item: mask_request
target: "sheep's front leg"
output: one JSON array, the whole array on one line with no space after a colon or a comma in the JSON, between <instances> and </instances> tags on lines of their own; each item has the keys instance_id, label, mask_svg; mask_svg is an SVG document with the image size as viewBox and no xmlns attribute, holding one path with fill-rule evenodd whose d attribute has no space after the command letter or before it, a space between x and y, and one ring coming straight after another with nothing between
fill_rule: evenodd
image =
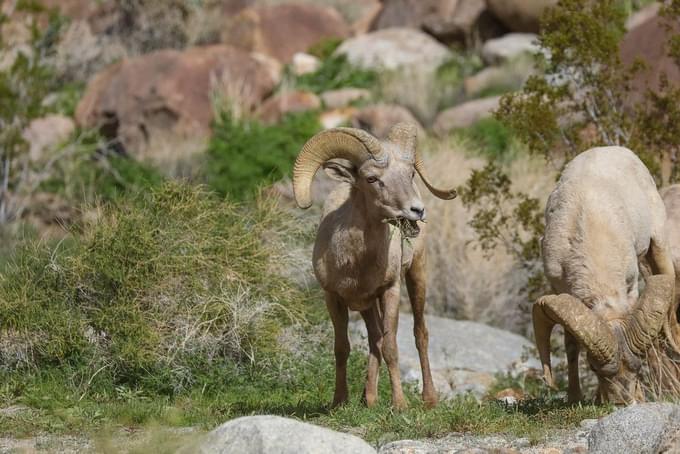
<instances>
[{"instance_id":1,"label":"sheep's front leg","mask_svg":"<svg viewBox=\"0 0 680 454\"><path fill-rule=\"evenodd\" d=\"M325 295L327 308L331 318L334 328L334 349L336 365L336 375L334 396L332 406L335 407L344 403L348 400L347 372L347 363L350 352L350 345L348 335L348 309L339 297L327 291Z\"/></svg>"},{"instance_id":2,"label":"sheep's front leg","mask_svg":"<svg viewBox=\"0 0 680 454\"><path fill-rule=\"evenodd\" d=\"M398 351L396 338L399 313L400 287L399 282L383 293L381 297L381 306L383 309L383 334L384 336L382 350L383 357L387 366L390 378L392 391L392 406L397 409L404 409L407 405L402 390L398 360Z\"/></svg>"},{"instance_id":3,"label":"sheep's front leg","mask_svg":"<svg viewBox=\"0 0 680 454\"><path fill-rule=\"evenodd\" d=\"M567 395L569 403L578 403L582 398L580 386L579 369L579 355L580 349L577 340L570 333L565 331L565 346L567 358L568 372L568 390Z\"/></svg>"},{"instance_id":4,"label":"sheep's front leg","mask_svg":"<svg viewBox=\"0 0 680 454\"><path fill-rule=\"evenodd\" d=\"M382 328L377 305L373 305L370 309L360 312L365 322L368 334L369 350L368 367L366 384L364 392L364 398L367 406L371 407L376 403L378 394L377 386L378 386L379 369L381 361L381 350L383 342L383 337Z\"/></svg>"},{"instance_id":5,"label":"sheep's front leg","mask_svg":"<svg viewBox=\"0 0 680 454\"><path fill-rule=\"evenodd\" d=\"M427 407L431 408L437 405L437 397L433 382L430 368L428 352L429 336L424 317L424 312L426 296L425 256L424 252L414 258L412 265L406 274L406 282L414 319L414 334L416 346L419 354L423 384L422 397Z\"/></svg>"}]
</instances>

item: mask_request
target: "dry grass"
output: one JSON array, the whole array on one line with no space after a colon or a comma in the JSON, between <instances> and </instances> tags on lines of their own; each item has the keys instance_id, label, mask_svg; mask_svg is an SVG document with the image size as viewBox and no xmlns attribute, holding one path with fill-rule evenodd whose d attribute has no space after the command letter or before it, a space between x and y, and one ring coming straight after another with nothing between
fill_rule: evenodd
<instances>
[{"instance_id":1,"label":"dry grass","mask_svg":"<svg viewBox=\"0 0 680 454\"><path fill-rule=\"evenodd\" d=\"M473 215L464 208L459 200L449 201L438 200L423 189L423 194L429 214L428 231L428 302L430 312L460 319L467 319L486 323L526 335L528 331L529 314L526 309L529 303L525 298L523 290L527 277L526 272L519 268L513 257L503 250L497 249L488 256L475 245L475 233L468 223ZM423 147L428 153L426 166L432 179L440 185L463 184L472 170L483 167L485 161L466 152L467 144L455 139L440 142L428 141ZM544 204L555 180L553 172L546 172L544 163L520 153L509 165L508 171L515 189L539 198Z\"/></svg>"}]
</instances>

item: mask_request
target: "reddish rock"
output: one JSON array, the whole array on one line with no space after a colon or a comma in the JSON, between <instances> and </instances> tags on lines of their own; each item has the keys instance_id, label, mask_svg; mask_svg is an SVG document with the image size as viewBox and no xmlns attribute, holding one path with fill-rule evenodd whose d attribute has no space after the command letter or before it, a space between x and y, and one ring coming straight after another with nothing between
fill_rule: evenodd
<instances>
[{"instance_id":1,"label":"reddish rock","mask_svg":"<svg viewBox=\"0 0 680 454\"><path fill-rule=\"evenodd\" d=\"M307 51L311 46L324 39L331 38L345 38L350 35L350 30L346 22L338 12L332 8L309 4L281 4L272 6L258 6L245 9L228 22L222 34L222 42L250 51L260 52L273 57L282 62L290 62L295 53Z\"/></svg>"},{"instance_id":2,"label":"reddish rock","mask_svg":"<svg viewBox=\"0 0 680 454\"><path fill-rule=\"evenodd\" d=\"M666 74L670 82L676 84L680 83L680 70L673 60L667 53L668 47L669 31L665 28L666 20L658 16L653 16L632 29L626 34L620 45L620 53L622 62L626 65L632 65L639 57L647 64L647 68L636 75L632 82L633 94L627 99L631 105L641 100L647 87L658 90L660 74ZM674 23L672 33L680 33L680 25Z\"/></svg>"},{"instance_id":3,"label":"reddish rock","mask_svg":"<svg viewBox=\"0 0 680 454\"><path fill-rule=\"evenodd\" d=\"M318 96L311 92L299 91L291 91L278 94L266 100L262 105L258 111L258 116L264 123L277 123L286 113L302 112L321 108L321 102Z\"/></svg>"},{"instance_id":4,"label":"reddish rock","mask_svg":"<svg viewBox=\"0 0 680 454\"><path fill-rule=\"evenodd\" d=\"M539 30L540 20L541 16L546 9L557 4L557 0L488 0L488 6L492 13L506 26L511 30L517 32L526 32L537 33Z\"/></svg>"},{"instance_id":5,"label":"reddish rock","mask_svg":"<svg viewBox=\"0 0 680 454\"><path fill-rule=\"evenodd\" d=\"M173 134L183 137L203 136L208 134L213 116L213 100L218 92L227 98L226 103L233 103L240 109L250 110L271 92L276 83L267 64L240 50L221 45L193 48L182 52L171 50L158 51L132 59L126 59L109 67L91 80L76 110L76 121L83 127L98 127L107 138L117 137L126 149L142 148L153 136Z\"/></svg>"}]
</instances>

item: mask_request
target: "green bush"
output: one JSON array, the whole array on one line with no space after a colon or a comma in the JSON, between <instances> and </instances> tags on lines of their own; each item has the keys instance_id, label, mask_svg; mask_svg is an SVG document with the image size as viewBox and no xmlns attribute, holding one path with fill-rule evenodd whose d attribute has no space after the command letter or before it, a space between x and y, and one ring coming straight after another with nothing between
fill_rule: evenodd
<instances>
[{"instance_id":1,"label":"green bush","mask_svg":"<svg viewBox=\"0 0 680 454\"><path fill-rule=\"evenodd\" d=\"M470 127L459 131L459 134L471 141L484 155L493 160L503 160L508 159L511 152L512 138L511 132L508 127L499 121L493 118L487 118L479 121Z\"/></svg>"},{"instance_id":2,"label":"green bush","mask_svg":"<svg viewBox=\"0 0 680 454\"><path fill-rule=\"evenodd\" d=\"M0 274L0 371L30 371L57 367L71 370L78 383L85 388L99 384L105 388L120 385L168 394L191 388L206 370L244 361L258 363L277 350L276 338L283 326L293 320L301 320L301 308L306 296L272 270L275 262L284 254L276 233L286 218L273 206L263 202L251 207L221 202L203 190L176 183L167 183L158 188L101 208L95 221L58 245L51 247L39 242L30 242ZM294 236L289 228L285 235Z\"/></svg>"},{"instance_id":3,"label":"green bush","mask_svg":"<svg viewBox=\"0 0 680 454\"><path fill-rule=\"evenodd\" d=\"M225 111L218 118L214 126L214 132L207 150L206 167L207 183L221 194L230 196L236 199L242 199L252 196L259 186L277 180L290 173L294 160L304 143L320 129L316 112L309 112L287 115L277 125L265 125L252 119L238 120Z\"/></svg>"},{"instance_id":4,"label":"green bush","mask_svg":"<svg viewBox=\"0 0 680 454\"><path fill-rule=\"evenodd\" d=\"M297 89L310 91L316 93L321 93L325 91L330 90L348 87L372 89L378 84L378 75L375 71L358 68L350 63L345 55L336 55L329 57L322 61L321 66L316 72L299 76L293 78L293 84Z\"/></svg>"}]
</instances>

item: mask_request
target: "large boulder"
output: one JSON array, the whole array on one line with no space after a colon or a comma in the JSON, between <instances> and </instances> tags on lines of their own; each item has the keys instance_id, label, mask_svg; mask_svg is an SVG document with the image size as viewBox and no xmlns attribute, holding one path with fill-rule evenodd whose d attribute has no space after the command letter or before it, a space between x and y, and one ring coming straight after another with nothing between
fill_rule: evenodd
<instances>
[{"instance_id":1,"label":"large boulder","mask_svg":"<svg viewBox=\"0 0 680 454\"><path fill-rule=\"evenodd\" d=\"M540 19L546 9L557 4L557 0L488 0L488 5L492 13L512 31L537 33L539 31Z\"/></svg>"},{"instance_id":2,"label":"large boulder","mask_svg":"<svg viewBox=\"0 0 680 454\"><path fill-rule=\"evenodd\" d=\"M667 434L672 434L680 428L680 406L662 403L648 403L634 405L621 409L601 419L593 428L588 437L589 453L594 454L618 454L626 452L640 454L656 454L663 442L668 441Z\"/></svg>"},{"instance_id":3,"label":"large boulder","mask_svg":"<svg viewBox=\"0 0 680 454\"><path fill-rule=\"evenodd\" d=\"M461 42L471 44L473 38L484 40L501 35L504 29L500 24L488 11L485 0L385 0L383 9L373 24L374 29L380 29L398 27L418 28L426 31L445 43Z\"/></svg>"},{"instance_id":4,"label":"large boulder","mask_svg":"<svg viewBox=\"0 0 680 454\"><path fill-rule=\"evenodd\" d=\"M533 348L531 342L525 338L516 334L476 322L455 320L432 316L426 316L429 335L429 358L435 386L438 392L448 397L458 394L470 392L477 397L482 397L494 382L497 374L508 372L523 372L530 368L535 369L541 367L536 359L526 360L525 355ZM413 319L411 314L401 313L397 338L401 375L405 382L416 382L422 387L419 358L413 335ZM350 331L356 345L366 346L366 334L363 322L353 322Z\"/></svg>"},{"instance_id":5,"label":"large boulder","mask_svg":"<svg viewBox=\"0 0 680 454\"><path fill-rule=\"evenodd\" d=\"M626 33L620 45L620 56L624 65L633 65L637 59L641 59L646 63L646 67L634 75L631 85L633 91L627 100L631 106L642 99L647 88L655 90L659 89L660 75L665 74L671 83L680 83L680 70L671 57L667 53L668 40L671 34L680 32L680 24L673 24L670 30L666 29L667 21L658 15L654 15Z\"/></svg>"},{"instance_id":6,"label":"large boulder","mask_svg":"<svg viewBox=\"0 0 680 454\"><path fill-rule=\"evenodd\" d=\"M471 127L475 123L482 119L490 117L499 106L500 96L491 97L472 100L445 110L439 113L433 125L433 129L436 134L440 136L444 136L456 129Z\"/></svg>"},{"instance_id":7,"label":"large boulder","mask_svg":"<svg viewBox=\"0 0 680 454\"><path fill-rule=\"evenodd\" d=\"M182 137L199 137L208 135L213 117L213 98L221 96L239 108L248 111L258 104L272 91L278 80L277 68L265 61L243 51L227 46L209 46L193 48L183 52L171 50L159 51L131 59L126 59L109 67L91 80L75 111L78 125L89 128L99 128L106 137L118 139L125 149L132 150L142 148L155 137L170 135Z\"/></svg>"},{"instance_id":8,"label":"large boulder","mask_svg":"<svg viewBox=\"0 0 680 454\"><path fill-rule=\"evenodd\" d=\"M259 454L279 453L284 454L309 454L318 453L341 454L375 454L375 450L363 440L355 436L334 431L292 419L277 416L264 415L242 417L226 422L209 433L199 444L183 451L204 454L242 453Z\"/></svg>"},{"instance_id":9,"label":"large boulder","mask_svg":"<svg viewBox=\"0 0 680 454\"><path fill-rule=\"evenodd\" d=\"M350 33L349 27L342 17L335 9L319 5L290 3L270 6L257 6L244 9L227 23L222 33L222 42L247 50L259 52L275 58L281 62L290 62L295 53L307 51L311 46L325 39L332 38L346 38Z\"/></svg>"},{"instance_id":10,"label":"large boulder","mask_svg":"<svg viewBox=\"0 0 680 454\"><path fill-rule=\"evenodd\" d=\"M395 70L403 68L419 68L423 71L433 73L443 63L451 58L452 54L447 48L426 34L419 31L407 28L388 28L352 38L345 41L336 49L336 54L344 54L352 64L368 69L379 70Z\"/></svg>"},{"instance_id":11,"label":"large boulder","mask_svg":"<svg viewBox=\"0 0 680 454\"><path fill-rule=\"evenodd\" d=\"M395 102L409 108L422 122L429 122L436 112L441 95L437 71L442 64L452 58L452 53L444 46L425 33L413 29L403 28L388 28L353 38L346 41L336 50L336 54L345 54L351 63L360 67L381 72L381 95L386 102Z\"/></svg>"}]
</instances>

